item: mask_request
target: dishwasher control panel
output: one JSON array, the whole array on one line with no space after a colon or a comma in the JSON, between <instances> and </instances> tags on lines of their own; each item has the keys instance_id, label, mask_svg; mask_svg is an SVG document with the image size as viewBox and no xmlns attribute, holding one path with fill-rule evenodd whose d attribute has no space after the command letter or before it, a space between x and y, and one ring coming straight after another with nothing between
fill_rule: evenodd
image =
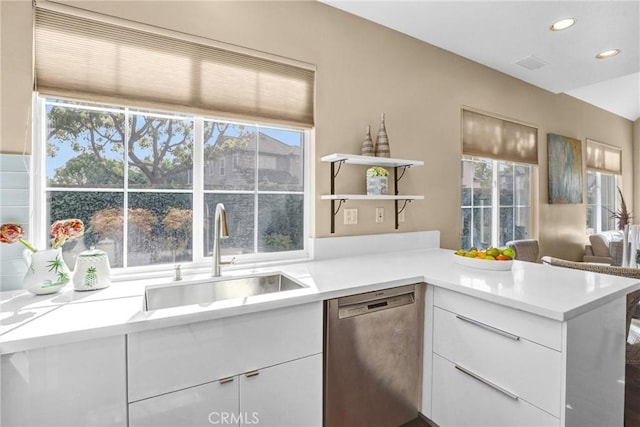
<instances>
[{"instance_id":1,"label":"dishwasher control panel","mask_svg":"<svg viewBox=\"0 0 640 427\"><path fill-rule=\"evenodd\" d=\"M355 296L351 296L338 301L338 318L341 319L379 311L415 303L415 294L413 285L408 287L408 289L400 288L392 290L396 292L374 292Z\"/></svg>"}]
</instances>

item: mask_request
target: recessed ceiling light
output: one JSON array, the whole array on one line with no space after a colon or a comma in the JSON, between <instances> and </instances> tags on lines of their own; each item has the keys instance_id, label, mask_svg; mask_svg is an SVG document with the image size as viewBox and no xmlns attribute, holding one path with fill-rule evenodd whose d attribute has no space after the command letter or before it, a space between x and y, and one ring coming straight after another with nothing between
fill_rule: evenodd
<instances>
[{"instance_id":1,"label":"recessed ceiling light","mask_svg":"<svg viewBox=\"0 0 640 427\"><path fill-rule=\"evenodd\" d=\"M568 18L557 21L549 28L553 31L560 31L568 28L574 25L576 21L576 19L572 18Z\"/></svg>"},{"instance_id":2,"label":"recessed ceiling light","mask_svg":"<svg viewBox=\"0 0 640 427\"><path fill-rule=\"evenodd\" d=\"M598 53L596 56L597 59L604 59L616 56L617 55L621 52L620 49L611 49Z\"/></svg>"}]
</instances>

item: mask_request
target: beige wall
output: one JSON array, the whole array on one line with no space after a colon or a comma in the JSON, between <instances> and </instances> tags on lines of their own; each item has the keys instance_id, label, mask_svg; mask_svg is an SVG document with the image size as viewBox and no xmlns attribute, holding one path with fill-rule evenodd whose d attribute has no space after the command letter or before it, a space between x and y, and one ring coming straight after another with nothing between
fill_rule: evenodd
<instances>
[{"instance_id":1,"label":"beige wall","mask_svg":"<svg viewBox=\"0 0 640 427\"><path fill-rule=\"evenodd\" d=\"M412 202L406 209L406 221L398 231L441 230L443 247L458 247L460 228L460 108L469 106L528 123L539 128L540 155L537 224L542 253L574 259L581 258L585 241L585 205L548 205L547 197L546 133L552 132L584 140L588 137L623 148L623 192L632 195L632 159L633 123L565 95L555 95L427 44L316 2L246 2L92 1L71 3L84 8L317 64L316 128L314 154L316 159L332 152L359 153L366 126L370 123L375 136L381 112L385 112L392 157L424 160L425 166L408 171L400 184L400 192L425 195L425 200ZM17 105L8 129L2 136L19 134L30 89L23 84L24 77L29 75L30 50L26 48L31 33L21 30L21 39L12 41L16 48L6 51L3 39L3 105ZM352 235L393 232L392 202L348 202L344 206L359 209L359 225L342 226L342 210L338 215L336 235ZM330 236L330 202L319 200L320 195L329 193L329 165L315 161L312 182L315 190L313 236ZM337 192L359 192L363 190L364 167L345 166L338 177ZM3 5L3 22L27 22L24 11ZM374 222L375 207L385 207L386 220L382 225ZM14 140L2 147L3 152L22 151ZM15 85L4 76L6 68L20 83Z\"/></svg>"},{"instance_id":2,"label":"beige wall","mask_svg":"<svg viewBox=\"0 0 640 427\"><path fill-rule=\"evenodd\" d=\"M634 214L633 222L636 224L640 224L640 118L634 122L633 129L633 176L632 174L634 201L632 213Z\"/></svg>"}]
</instances>

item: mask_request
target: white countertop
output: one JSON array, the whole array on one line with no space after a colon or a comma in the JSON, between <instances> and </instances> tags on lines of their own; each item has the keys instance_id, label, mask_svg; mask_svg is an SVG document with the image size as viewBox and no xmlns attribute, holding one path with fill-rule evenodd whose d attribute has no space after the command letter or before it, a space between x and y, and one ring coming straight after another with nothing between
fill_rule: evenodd
<instances>
[{"instance_id":1,"label":"white countertop","mask_svg":"<svg viewBox=\"0 0 640 427\"><path fill-rule=\"evenodd\" d=\"M251 273L282 272L296 279L307 287L303 289L239 299L224 300L204 305L195 305L142 312L144 287L151 284L170 283L170 279L118 282L105 289L91 292L74 292L71 284L56 294L36 296L24 291L0 292L0 353L4 354L52 345L177 325L329 299L357 293L421 282L463 293L477 298L559 321L564 321L640 288L640 281L525 262L515 261L510 271L489 271L455 264L453 251L441 249L419 249L322 260L271 267L223 272L224 277ZM196 277L185 276L181 283L186 283Z\"/></svg>"}]
</instances>

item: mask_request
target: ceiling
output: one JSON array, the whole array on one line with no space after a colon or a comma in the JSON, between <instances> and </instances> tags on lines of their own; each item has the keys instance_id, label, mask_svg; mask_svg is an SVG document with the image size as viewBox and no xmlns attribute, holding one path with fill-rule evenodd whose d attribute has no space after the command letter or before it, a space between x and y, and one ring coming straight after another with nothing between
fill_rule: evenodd
<instances>
[{"instance_id":1,"label":"ceiling","mask_svg":"<svg viewBox=\"0 0 640 427\"><path fill-rule=\"evenodd\" d=\"M575 0L553 1L497 1L367 0L319 0L324 3L419 39L554 93L564 93L633 121L640 117L640 0L581 1ZM557 20L570 17L576 19L576 24L569 29L554 32L548 28ZM594 58L597 53L612 48L620 49L621 53L614 57L602 60Z\"/></svg>"}]
</instances>

